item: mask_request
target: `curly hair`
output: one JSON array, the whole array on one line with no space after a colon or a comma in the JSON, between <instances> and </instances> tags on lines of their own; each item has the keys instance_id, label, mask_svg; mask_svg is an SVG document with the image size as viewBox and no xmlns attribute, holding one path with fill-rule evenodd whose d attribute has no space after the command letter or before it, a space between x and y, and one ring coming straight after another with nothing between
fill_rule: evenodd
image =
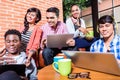
<instances>
[{"instance_id":1,"label":"curly hair","mask_svg":"<svg viewBox=\"0 0 120 80\"><path fill-rule=\"evenodd\" d=\"M18 36L20 41L21 41L21 34L18 30L14 29L10 29L7 31L6 32L4 35L4 38L5 40L7 36L13 34L13 35L17 35Z\"/></svg>"}]
</instances>

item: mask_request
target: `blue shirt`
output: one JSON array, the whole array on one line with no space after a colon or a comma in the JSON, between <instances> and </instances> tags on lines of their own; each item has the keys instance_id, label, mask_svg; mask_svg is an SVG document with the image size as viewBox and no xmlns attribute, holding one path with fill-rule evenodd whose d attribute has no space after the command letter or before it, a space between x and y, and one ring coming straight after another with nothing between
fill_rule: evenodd
<instances>
[{"instance_id":1,"label":"blue shirt","mask_svg":"<svg viewBox=\"0 0 120 80\"><path fill-rule=\"evenodd\" d=\"M113 54L115 54L116 59L119 59L120 61L120 36L116 35L115 35L113 39L110 43L110 47L109 45L110 48L109 52ZM103 38L100 39L96 41L91 45L90 50L92 52L107 52L107 50L105 46Z\"/></svg>"}]
</instances>

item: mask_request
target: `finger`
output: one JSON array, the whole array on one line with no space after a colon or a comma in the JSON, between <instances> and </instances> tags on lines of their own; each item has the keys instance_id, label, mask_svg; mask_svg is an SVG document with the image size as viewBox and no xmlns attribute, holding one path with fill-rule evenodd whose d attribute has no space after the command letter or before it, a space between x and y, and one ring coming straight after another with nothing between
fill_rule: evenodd
<instances>
[{"instance_id":1,"label":"finger","mask_svg":"<svg viewBox=\"0 0 120 80\"><path fill-rule=\"evenodd\" d=\"M15 60L13 58L7 57L3 57L4 60Z\"/></svg>"},{"instance_id":2,"label":"finger","mask_svg":"<svg viewBox=\"0 0 120 80\"><path fill-rule=\"evenodd\" d=\"M69 44L71 41L71 39L70 39L66 41L66 44Z\"/></svg>"},{"instance_id":3,"label":"finger","mask_svg":"<svg viewBox=\"0 0 120 80\"><path fill-rule=\"evenodd\" d=\"M16 64L18 62L15 60L6 60L7 64Z\"/></svg>"}]
</instances>

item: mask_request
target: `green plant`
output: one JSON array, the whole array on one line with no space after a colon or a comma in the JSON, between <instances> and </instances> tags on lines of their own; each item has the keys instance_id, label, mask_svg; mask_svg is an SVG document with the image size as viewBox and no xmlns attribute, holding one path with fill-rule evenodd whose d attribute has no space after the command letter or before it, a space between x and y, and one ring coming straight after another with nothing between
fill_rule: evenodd
<instances>
[{"instance_id":1,"label":"green plant","mask_svg":"<svg viewBox=\"0 0 120 80\"><path fill-rule=\"evenodd\" d=\"M91 5L90 1L91 3L91 0L63 0L63 10L64 22L66 19L70 14L70 9L71 5L75 4L79 5L80 8L83 9L90 6Z\"/></svg>"}]
</instances>

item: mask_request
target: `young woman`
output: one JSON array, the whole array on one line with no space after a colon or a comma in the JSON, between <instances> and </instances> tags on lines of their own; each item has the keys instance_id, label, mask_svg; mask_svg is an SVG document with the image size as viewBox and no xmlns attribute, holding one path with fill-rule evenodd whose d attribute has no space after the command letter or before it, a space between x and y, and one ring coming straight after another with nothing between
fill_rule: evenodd
<instances>
[{"instance_id":1,"label":"young woman","mask_svg":"<svg viewBox=\"0 0 120 80\"><path fill-rule=\"evenodd\" d=\"M85 34L89 32L86 30L86 28L85 23L83 19L81 17L80 19L81 11L81 10L78 5L74 4L73 4L70 9L71 9L71 17L69 17L66 21L67 28L69 33L75 34L74 35L74 37L82 37L80 38L85 37Z\"/></svg>"},{"instance_id":2,"label":"young woman","mask_svg":"<svg viewBox=\"0 0 120 80\"><path fill-rule=\"evenodd\" d=\"M27 61L28 62L29 62L31 58L37 51L39 47L41 38L42 31L38 25L37 24L41 19L41 13L39 9L32 7L34 8L30 8L28 9L24 19L24 26L20 27L19 31L20 31L22 36L22 40L21 51L22 51L26 52L28 56Z\"/></svg>"}]
</instances>

